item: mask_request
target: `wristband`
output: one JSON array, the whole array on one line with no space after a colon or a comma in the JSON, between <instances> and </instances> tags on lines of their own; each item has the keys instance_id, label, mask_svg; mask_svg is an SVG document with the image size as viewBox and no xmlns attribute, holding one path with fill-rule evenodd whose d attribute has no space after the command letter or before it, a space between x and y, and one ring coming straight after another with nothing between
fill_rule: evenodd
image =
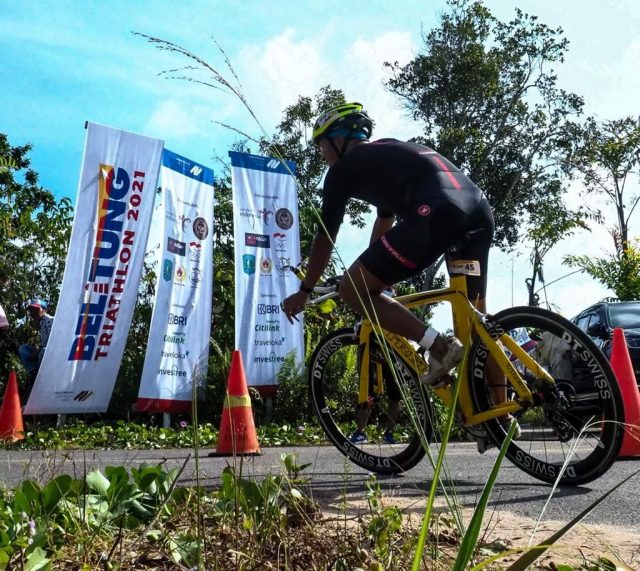
<instances>
[{"instance_id":1,"label":"wristband","mask_svg":"<svg viewBox=\"0 0 640 571\"><path fill-rule=\"evenodd\" d=\"M303 282L302 282L300 286L299 290L309 294L313 293L313 288L309 288L305 286Z\"/></svg>"}]
</instances>

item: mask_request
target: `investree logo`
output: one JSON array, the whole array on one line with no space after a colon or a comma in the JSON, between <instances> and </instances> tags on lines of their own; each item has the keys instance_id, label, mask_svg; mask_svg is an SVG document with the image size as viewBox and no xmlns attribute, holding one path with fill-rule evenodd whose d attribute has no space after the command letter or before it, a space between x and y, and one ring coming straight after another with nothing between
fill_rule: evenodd
<instances>
[{"instance_id":1,"label":"investree logo","mask_svg":"<svg viewBox=\"0 0 640 571\"><path fill-rule=\"evenodd\" d=\"M268 356L264 357L254 357L254 363L281 363L285 362L285 357L276 355L275 352L271 352Z\"/></svg>"},{"instance_id":2,"label":"investree logo","mask_svg":"<svg viewBox=\"0 0 640 571\"><path fill-rule=\"evenodd\" d=\"M177 367L175 367L171 369L158 368L158 374L162 376L168 376L187 377L187 375L186 371L177 369Z\"/></svg>"}]
</instances>

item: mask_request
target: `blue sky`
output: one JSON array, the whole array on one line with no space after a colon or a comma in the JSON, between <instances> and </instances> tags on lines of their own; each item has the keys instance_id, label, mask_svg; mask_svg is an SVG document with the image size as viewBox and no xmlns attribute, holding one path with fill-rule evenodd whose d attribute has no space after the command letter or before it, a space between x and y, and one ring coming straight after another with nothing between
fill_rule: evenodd
<instances>
[{"instance_id":1,"label":"blue sky","mask_svg":"<svg viewBox=\"0 0 640 571\"><path fill-rule=\"evenodd\" d=\"M178 43L224 71L224 62L211 39L212 35L229 56L248 100L268 132L275 128L284 107L328 84L344 90L348 98L362 101L376 120L376 135L408 137L420 131L405 115L398 101L383 89L383 61L407 62L421 48L421 33L434 26L445 2L372 0L305 2L298 0L195 1L185 2L154 1L68 2L0 0L0 128L14 145L33 143L32 165L40 174L40 182L59 196L75 197L84 140L85 119L164 139L167 148L215 168L214 155L224 157L235 135L214 123L220 121L259 136L259 130L235 97L195 84L158 78L159 72L186 64L182 58L158 50L131 32L141 32ZM639 113L640 75L640 2L633 0L486 0L485 4L498 18L511 19L516 5L552 27L561 26L571 43L565 63L558 68L559 85L585 97L587 112L603 120ZM517 253L493 255L490 290L495 292L493 310L527 300L523 280L527 273L527 249L524 243ZM551 299L567 316L608 293L582 276L577 280L569 277L548 290ZM559 262L566 251L602 252L609 238L604 230L576 237L551 252L546 273L547 282L569 272ZM366 243L366 237L344 228L340 236L347 264ZM637 235L637 223L632 219L632 234Z\"/></svg>"}]
</instances>

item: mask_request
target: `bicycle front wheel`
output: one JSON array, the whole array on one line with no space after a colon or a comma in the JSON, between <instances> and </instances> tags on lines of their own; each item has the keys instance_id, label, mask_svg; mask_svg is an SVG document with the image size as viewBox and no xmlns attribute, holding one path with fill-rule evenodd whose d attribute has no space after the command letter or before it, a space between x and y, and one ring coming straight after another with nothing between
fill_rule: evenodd
<instances>
[{"instance_id":1,"label":"bicycle front wheel","mask_svg":"<svg viewBox=\"0 0 640 571\"><path fill-rule=\"evenodd\" d=\"M497 332L506 332L555 378L555 385L536 378L512 355L512 363L523 377L534 397L534 405L515 415L521 427L521 436L510 444L506 455L515 465L536 478L551 483L556 482L566 462L566 468L560 479L560 484L575 485L587 483L601 476L617 458L622 441L624 416L622 399L616 379L607 359L587 335L566 319L552 312L537 307L513 307L495 315ZM503 378L491 378L491 373L487 374L487 349L478 338L471 348L468 371L472 398L477 411L487 410L505 398L515 398L513 391ZM508 426L495 419L483 425L491 438L499 447L505 438Z\"/></svg>"},{"instance_id":2,"label":"bicycle front wheel","mask_svg":"<svg viewBox=\"0 0 640 571\"><path fill-rule=\"evenodd\" d=\"M431 410L428 396L421 386L413 370L392 353L395 376L378 346L372 342L370 354L371 390L367 404L358 405L360 359L359 338L352 328L344 328L331 333L321 341L310 359L308 374L311 401L318 419L327 436L340 452L356 464L368 470L381 474L392 474L408 470L417 464L426 454L422 441L430 438ZM354 435L359 426L367 439L356 443ZM373 390L373 385L382 380L383 392Z\"/></svg>"}]
</instances>

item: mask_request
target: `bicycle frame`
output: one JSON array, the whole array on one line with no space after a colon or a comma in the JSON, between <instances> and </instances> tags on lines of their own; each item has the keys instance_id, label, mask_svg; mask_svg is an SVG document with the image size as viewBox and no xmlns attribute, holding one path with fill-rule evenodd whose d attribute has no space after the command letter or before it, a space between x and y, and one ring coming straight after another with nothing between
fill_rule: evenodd
<instances>
[{"instance_id":1,"label":"bicycle frame","mask_svg":"<svg viewBox=\"0 0 640 571\"><path fill-rule=\"evenodd\" d=\"M485 326L482 313L476 310L467 298L465 275L452 274L448 288L415 293L394 298L409 309L428 304L444 301L451 304L455 336L467 347L459 371L459 407L464 417L464 425L476 425L523 409L533 402L533 397L522 377L503 350L501 344L537 378L553 384L555 380L497 324L489 329ZM468 374L470 349L474 336L478 336L516 394L516 399L495 405L487 411L475 411L471 399ZM429 370L424 360L405 338L380 328L368 319L363 319L359 331L359 342L362 356L361 363L359 393L359 404L363 405L368 401L371 375L369 368L371 349L371 337L373 334L382 347L385 341L403 361L410 368L420 377ZM451 403L453 396L451 387L433 389L447 405ZM378 382L373 392L380 395L384 391L381 374L376 374Z\"/></svg>"}]
</instances>

